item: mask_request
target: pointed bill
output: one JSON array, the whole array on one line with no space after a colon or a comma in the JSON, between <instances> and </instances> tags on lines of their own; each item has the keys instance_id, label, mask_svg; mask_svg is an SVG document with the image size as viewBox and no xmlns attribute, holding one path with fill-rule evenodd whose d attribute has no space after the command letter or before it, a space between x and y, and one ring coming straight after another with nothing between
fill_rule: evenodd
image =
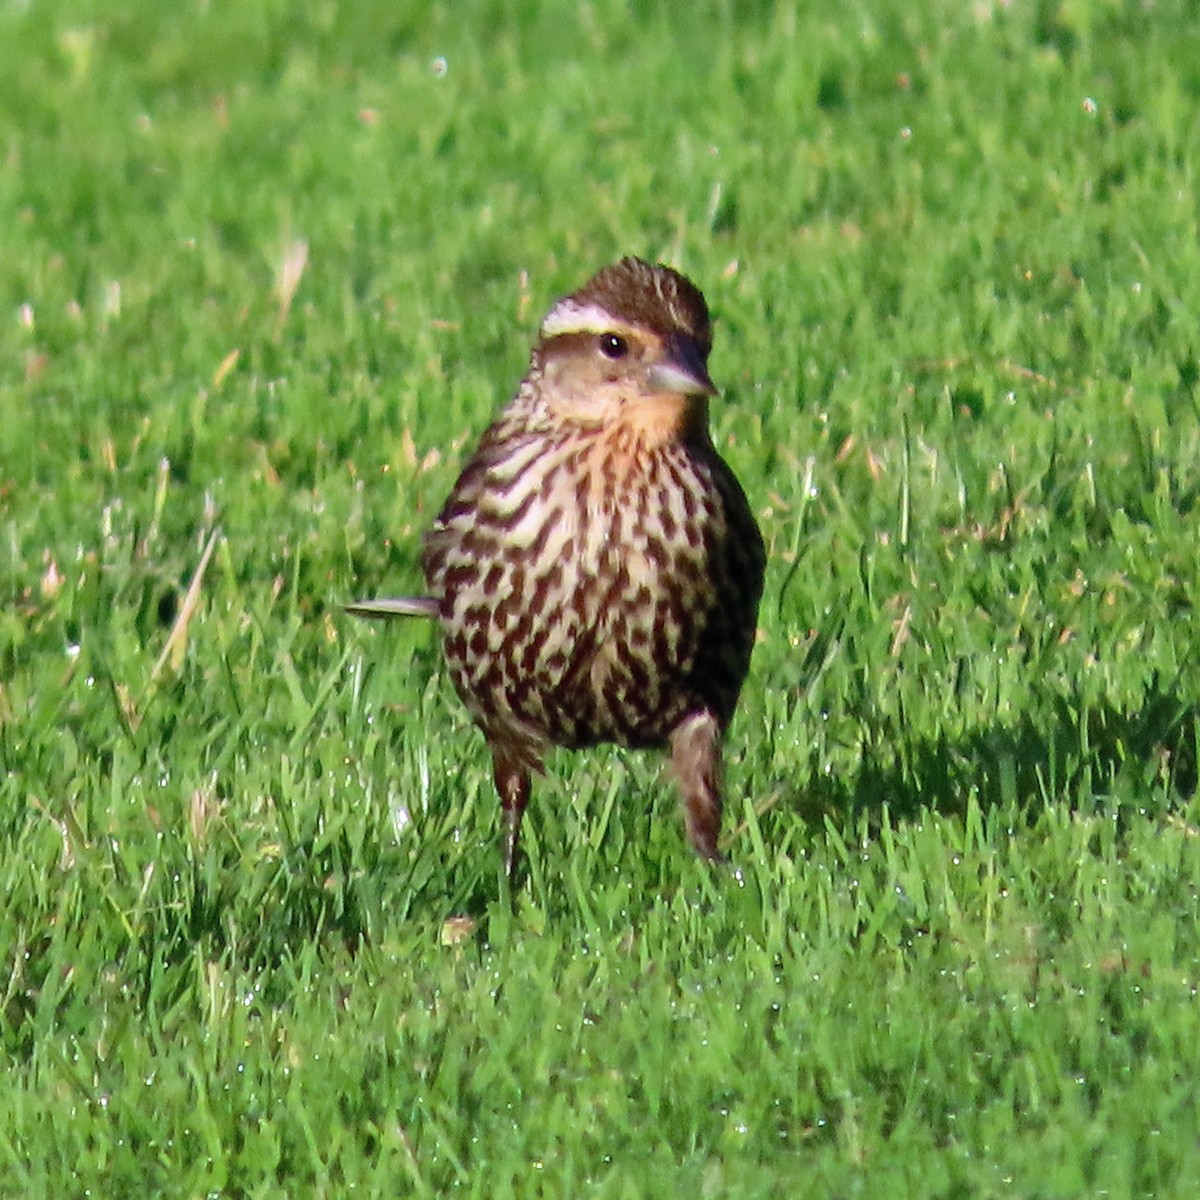
<instances>
[{"instance_id":1,"label":"pointed bill","mask_svg":"<svg viewBox=\"0 0 1200 1200\"><path fill-rule=\"evenodd\" d=\"M666 359L648 368L647 376L651 386L660 391L684 395L713 396L717 391L708 373L703 355L692 339L687 337L674 337L669 340Z\"/></svg>"}]
</instances>

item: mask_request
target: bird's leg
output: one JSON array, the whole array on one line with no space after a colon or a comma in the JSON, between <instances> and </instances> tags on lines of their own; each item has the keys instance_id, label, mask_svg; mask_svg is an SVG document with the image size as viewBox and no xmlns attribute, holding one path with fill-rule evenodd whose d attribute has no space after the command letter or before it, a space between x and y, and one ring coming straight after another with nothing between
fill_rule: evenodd
<instances>
[{"instance_id":1,"label":"bird's leg","mask_svg":"<svg viewBox=\"0 0 1200 1200\"><path fill-rule=\"evenodd\" d=\"M499 795L502 813L503 835L503 862L506 874L510 881L514 880L521 822L531 792L531 779L529 770L498 750L493 750L495 784Z\"/></svg>"},{"instance_id":2,"label":"bird's leg","mask_svg":"<svg viewBox=\"0 0 1200 1200\"><path fill-rule=\"evenodd\" d=\"M693 847L700 856L710 861L720 862L724 860L718 848L722 806L719 784L721 730L716 718L711 712L703 711L689 716L674 729L670 737L671 765L680 792L686 831Z\"/></svg>"}]
</instances>

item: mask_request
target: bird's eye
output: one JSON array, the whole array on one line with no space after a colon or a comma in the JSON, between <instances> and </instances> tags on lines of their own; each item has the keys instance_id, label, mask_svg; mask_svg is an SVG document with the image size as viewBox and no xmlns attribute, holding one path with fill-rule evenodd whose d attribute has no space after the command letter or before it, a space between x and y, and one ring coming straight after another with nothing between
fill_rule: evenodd
<instances>
[{"instance_id":1,"label":"bird's eye","mask_svg":"<svg viewBox=\"0 0 1200 1200\"><path fill-rule=\"evenodd\" d=\"M625 357L629 349L626 339L615 333L610 332L601 335L600 346L602 353L610 359L617 360Z\"/></svg>"}]
</instances>

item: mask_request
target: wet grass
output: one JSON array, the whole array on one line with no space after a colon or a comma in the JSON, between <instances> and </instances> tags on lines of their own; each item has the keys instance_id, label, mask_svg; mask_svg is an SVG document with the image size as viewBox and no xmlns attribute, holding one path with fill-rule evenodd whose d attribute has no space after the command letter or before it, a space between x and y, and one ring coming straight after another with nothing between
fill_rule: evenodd
<instances>
[{"instance_id":1,"label":"wet grass","mask_svg":"<svg viewBox=\"0 0 1200 1200\"><path fill-rule=\"evenodd\" d=\"M1 8L0 353L0 1195L283 1195L1194 1196L1199 1185L1200 944L1196 500L1200 490L1197 21L1186 5L702 5L687 19L660 5L255 6L102 4ZM772 555L752 678L729 740L729 875L693 861L655 758L607 751L555 758L528 817L529 876L512 898L502 892L488 756L446 681L430 629L351 624L337 606L352 595L415 588L419 539L471 441L518 380L540 311L602 263L629 251L678 263L702 284L717 315L715 435L758 510Z\"/></svg>"}]
</instances>

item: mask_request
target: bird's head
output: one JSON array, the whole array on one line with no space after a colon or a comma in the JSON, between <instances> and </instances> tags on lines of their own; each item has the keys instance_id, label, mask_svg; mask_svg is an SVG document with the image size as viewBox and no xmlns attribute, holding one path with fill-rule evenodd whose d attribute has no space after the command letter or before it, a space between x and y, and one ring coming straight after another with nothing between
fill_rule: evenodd
<instances>
[{"instance_id":1,"label":"bird's head","mask_svg":"<svg viewBox=\"0 0 1200 1200\"><path fill-rule=\"evenodd\" d=\"M580 289L557 302L544 319L533 355L533 369L540 379L543 399L557 418L586 427L626 426L641 440L656 443L703 431L707 424L707 399L716 392L706 367L713 339L705 297L690 281L672 269L629 257L598 272Z\"/></svg>"}]
</instances>

